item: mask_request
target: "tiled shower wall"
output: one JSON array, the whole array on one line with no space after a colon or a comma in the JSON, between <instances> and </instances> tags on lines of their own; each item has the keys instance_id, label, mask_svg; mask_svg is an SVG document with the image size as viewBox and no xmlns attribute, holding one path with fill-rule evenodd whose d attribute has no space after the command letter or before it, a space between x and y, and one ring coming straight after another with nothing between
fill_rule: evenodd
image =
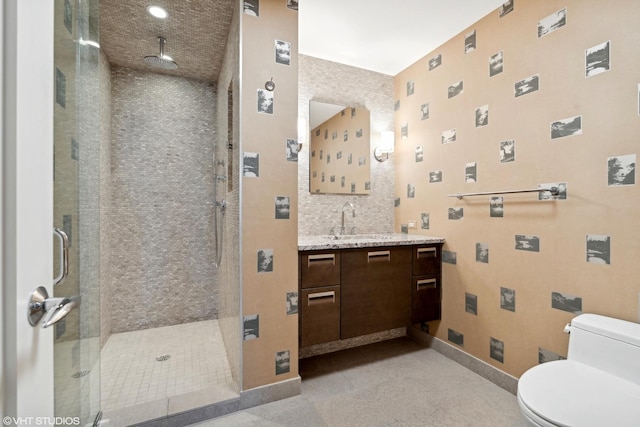
<instances>
[{"instance_id":1,"label":"tiled shower wall","mask_svg":"<svg viewBox=\"0 0 640 427\"><path fill-rule=\"evenodd\" d=\"M76 86L77 74L82 75L80 67L76 67L77 59L71 41L73 37L60 18L64 12L62 2L56 2L56 9L55 65L56 87L54 110L54 179L53 183L54 203L53 210L54 226L63 230L69 237L69 253L68 276L65 281L55 287L57 295L80 295L80 246L78 242L79 210L79 168L80 152L84 150L85 142L79 137L78 108L78 90ZM55 328L57 342L80 339L80 310L72 310ZM59 268L59 254L55 240L53 264L57 275ZM85 131L83 136L88 136Z\"/></svg>"},{"instance_id":2,"label":"tiled shower wall","mask_svg":"<svg viewBox=\"0 0 640 427\"><path fill-rule=\"evenodd\" d=\"M54 225L64 230L69 238L69 276L61 283L55 286L54 296L79 296L83 310L74 310L52 327L55 337L53 360L55 375L55 394L69 397L55 400L55 414L77 414L84 420L92 419L100 406L98 384L95 379L99 362L100 330L100 293L101 255L100 223L102 218L101 201L101 153L99 128L102 105L97 100L101 82L100 51L90 46L74 43L74 34L96 35L88 29L90 2L75 4L71 20L65 20L65 4L61 1L55 1L55 61L54 150ZM53 262L57 274L60 254L56 248ZM92 375L73 379L74 373L86 371ZM81 406L77 398L80 393L86 397Z\"/></svg>"},{"instance_id":3,"label":"tiled shower wall","mask_svg":"<svg viewBox=\"0 0 640 427\"><path fill-rule=\"evenodd\" d=\"M217 292L214 280L213 171L213 148L215 137L215 117L216 89L214 84L158 74L144 72L112 65L112 137L111 158L112 180L112 236L111 333L217 318Z\"/></svg>"},{"instance_id":4,"label":"tiled shower wall","mask_svg":"<svg viewBox=\"0 0 640 427\"><path fill-rule=\"evenodd\" d=\"M220 329L224 340L233 380L240 385L241 342L240 297L240 271L239 246L240 236L239 197L240 163L239 134L239 59L240 19L239 2L236 2L224 58L218 82L217 103L217 128L218 140L215 151L215 159L225 163L217 163L216 172L226 176L227 182L217 184L220 190L226 188L217 195L217 201L226 201L226 211L224 219L220 219L224 225L221 250L221 263L215 274L219 292L218 315ZM231 122L232 136L229 140L229 114L233 115ZM230 85L232 94L232 106L229 105L229 95Z\"/></svg>"},{"instance_id":5,"label":"tiled shower wall","mask_svg":"<svg viewBox=\"0 0 640 427\"><path fill-rule=\"evenodd\" d=\"M80 314L80 337L96 337L100 336L99 304L92 303L99 300L100 291L101 253L100 227L101 219L101 185L100 164L101 160L100 135L98 131L100 124L101 104L92 96L99 91L100 81L100 52L96 49L78 49L76 65L76 111L77 165L78 180L77 184L78 210L77 233L75 243L78 256L78 269L79 275L78 290L82 301L89 301L93 302L85 305L85 312ZM88 8L86 4L78 7Z\"/></svg>"},{"instance_id":6,"label":"tiled shower wall","mask_svg":"<svg viewBox=\"0 0 640 427\"><path fill-rule=\"evenodd\" d=\"M100 50L99 68L100 126L100 173L101 177L100 186L100 306L100 342L101 348L111 334L111 247L112 235L110 231L111 225L111 202L112 198L111 175L111 68L108 59L102 50Z\"/></svg>"},{"instance_id":7,"label":"tiled shower wall","mask_svg":"<svg viewBox=\"0 0 640 427\"><path fill-rule=\"evenodd\" d=\"M55 14L55 64L56 102L54 106L54 213L54 226L62 229L69 236L69 273L67 279L56 286L55 295L79 295L83 301L91 301L83 305L84 311L74 310L55 326L56 343L98 336L100 332L99 315L99 305L100 241L99 237L100 207L100 141L96 130L99 122L100 106L91 95L97 93L100 82L99 50L72 43L74 30L88 32L86 21L79 18L66 25L64 19L64 4L56 1ZM87 3L77 6L74 16L79 17L88 14ZM56 275L58 271L59 255L56 242L54 260ZM83 351L82 362L91 367L92 361L87 361Z\"/></svg>"},{"instance_id":8,"label":"tiled shower wall","mask_svg":"<svg viewBox=\"0 0 640 427\"><path fill-rule=\"evenodd\" d=\"M640 247L637 230L640 213L640 197L635 168L640 130L637 19L640 14L640 3L634 0L615 2L569 0L517 1L488 15L395 77L396 125L396 230L411 219L420 221L420 234L444 236L442 321L429 323L430 333L515 376L542 361L566 356L568 339L562 327L580 312L591 312L638 322ZM469 197L460 200L447 194L535 188L541 185L558 187L562 194L556 199L530 194Z\"/></svg>"},{"instance_id":9,"label":"tiled shower wall","mask_svg":"<svg viewBox=\"0 0 640 427\"><path fill-rule=\"evenodd\" d=\"M348 217L347 227L356 227L356 233L387 233L393 231L394 175L394 163L392 154L391 160L381 163L375 160L373 152L380 139L380 132L393 130L393 77L305 55L299 55L299 70L298 115L308 121L309 113L309 104L311 100L338 105L367 108L370 112L370 155L368 159L371 165L371 191L369 195L355 195L313 194L309 192L309 137L305 137L303 146L298 155L298 226L300 235L320 235L340 232L342 207L348 201L356 206L356 218Z\"/></svg>"}]
</instances>

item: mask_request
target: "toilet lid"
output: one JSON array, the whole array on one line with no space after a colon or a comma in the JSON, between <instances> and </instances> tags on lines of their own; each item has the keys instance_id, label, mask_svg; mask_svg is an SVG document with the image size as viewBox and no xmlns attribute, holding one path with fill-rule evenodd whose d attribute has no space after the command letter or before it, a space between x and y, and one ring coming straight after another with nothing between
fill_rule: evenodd
<instances>
[{"instance_id":1,"label":"toilet lid","mask_svg":"<svg viewBox=\"0 0 640 427\"><path fill-rule=\"evenodd\" d=\"M535 414L554 425L561 426L599 427L606 426L627 427L637 427L640 422L640 386L581 363L567 360L544 363L529 370L523 374L518 383L518 394L522 403Z\"/></svg>"}]
</instances>

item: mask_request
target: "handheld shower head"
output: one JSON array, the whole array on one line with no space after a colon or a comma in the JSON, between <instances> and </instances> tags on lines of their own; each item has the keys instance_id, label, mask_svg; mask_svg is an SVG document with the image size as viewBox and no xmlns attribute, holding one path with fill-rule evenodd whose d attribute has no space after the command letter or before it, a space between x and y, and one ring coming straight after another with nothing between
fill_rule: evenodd
<instances>
[{"instance_id":1,"label":"handheld shower head","mask_svg":"<svg viewBox=\"0 0 640 427\"><path fill-rule=\"evenodd\" d=\"M149 64L154 67L170 70L177 69L177 63L173 59L168 56L164 54L164 47L166 39L162 37L158 37L160 50L159 55L145 56L144 60Z\"/></svg>"}]
</instances>

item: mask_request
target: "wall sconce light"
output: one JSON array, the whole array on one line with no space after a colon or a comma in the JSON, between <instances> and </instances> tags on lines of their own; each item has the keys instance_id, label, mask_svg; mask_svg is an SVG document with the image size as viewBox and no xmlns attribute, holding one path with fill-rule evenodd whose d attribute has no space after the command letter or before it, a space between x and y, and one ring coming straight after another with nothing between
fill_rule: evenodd
<instances>
[{"instance_id":1,"label":"wall sconce light","mask_svg":"<svg viewBox=\"0 0 640 427\"><path fill-rule=\"evenodd\" d=\"M395 135L393 131L384 131L380 133L380 145L374 149L374 156L378 162L383 162L389 159L389 153L394 153L394 141Z\"/></svg>"},{"instance_id":2,"label":"wall sconce light","mask_svg":"<svg viewBox=\"0 0 640 427\"><path fill-rule=\"evenodd\" d=\"M300 152L307 132L307 123L305 119L305 118L300 117L299 116L297 125L298 141L298 147L297 145L298 152Z\"/></svg>"}]
</instances>

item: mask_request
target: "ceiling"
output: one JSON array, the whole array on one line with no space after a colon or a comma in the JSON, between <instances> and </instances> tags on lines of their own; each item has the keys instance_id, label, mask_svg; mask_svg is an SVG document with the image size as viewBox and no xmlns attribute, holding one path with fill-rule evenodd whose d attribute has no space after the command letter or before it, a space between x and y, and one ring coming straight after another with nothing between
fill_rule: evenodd
<instances>
[{"instance_id":1,"label":"ceiling","mask_svg":"<svg viewBox=\"0 0 640 427\"><path fill-rule=\"evenodd\" d=\"M204 81L216 81L220 71L234 7L237 0L100 0L100 46L112 64L138 69L142 69L191 78ZM159 35L166 39L165 54L170 56L178 65L177 70L158 70L145 63L144 56L159 55ZM168 17L163 20L152 17L145 8L152 4L163 7L168 13Z\"/></svg>"},{"instance_id":2,"label":"ceiling","mask_svg":"<svg viewBox=\"0 0 640 427\"><path fill-rule=\"evenodd\" d=\"M501 5L505 0L367 0L300 0L299 5L299 53L386 74L395 75ZM171 56L178 64L177 70L162 70L161 72L207 81L215 81L220 71L234 6L238 0L100 0L100 45L112 64L139 69L157 70L144 63L144 57L159 54L158 35L166 38L165 54ZM164 20L151 17L145 8L152 3L165 8L170 16Z\"/></svg>"},{"instance_id":3,"label":"ceiling","mask_svg":"<svg viewBox=\"0 0 640 427\"><path fill-rule=\"evenodd\" d=\"M299 53L394 76L503 4L505 0L305 0L299 0Z\"/></svg>"}]
</instances>

